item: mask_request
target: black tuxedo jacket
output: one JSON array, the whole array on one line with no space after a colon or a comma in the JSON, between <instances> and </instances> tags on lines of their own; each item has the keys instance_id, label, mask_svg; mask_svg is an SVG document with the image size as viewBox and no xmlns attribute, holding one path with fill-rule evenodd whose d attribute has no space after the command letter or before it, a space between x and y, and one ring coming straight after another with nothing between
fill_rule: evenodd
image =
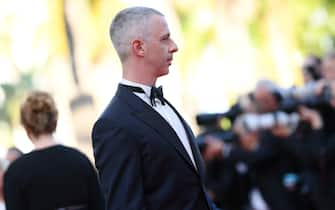
<instances>
[{"instance_id":1,"label":"black tuxedo jacket","mask_svg":"<svg viewBox=\"0 0 335 210\"><path fill-rule=\"evenodd\" d=\"M169 104L175 111L179 117L186 131L190 143L197 168L194 167L187 153L174 130L155 110L134 94L128 89L120 84L117 91L111 102L95 124L92 133L95 161L99 174L108 210L203 210L216 209L206 195L203 183L204 177L204 173L201 156L195 143L193 134L190 128L174 108Z\"/></svg>"}]
</instances>

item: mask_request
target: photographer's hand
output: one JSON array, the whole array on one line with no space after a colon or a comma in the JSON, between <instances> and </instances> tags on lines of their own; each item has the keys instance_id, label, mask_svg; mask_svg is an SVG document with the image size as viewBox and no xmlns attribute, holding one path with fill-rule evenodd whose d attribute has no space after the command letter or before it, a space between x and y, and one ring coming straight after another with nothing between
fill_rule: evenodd
<instances>
[{"instance_id":1,"label":"photographer's hand","mask_svg":"<svg viewBox=\"0 0 335 210\"><path fill-rule=\"evenodd\" d=\"M328 84L328 82L324 79L320 80L315 83L314 91L315 95L320 96L322 93L324 89Z\"/></svg>"},{"instance_id":2,"label":"photographer's hand","mask_svg":"<svg viewBox=\"0 0 335 210\"><path fill-rule=\"evenodd\" d=\"M244 150L251 151L255 150L258 148L259 142L258 132L256 131L248 131L246 128L246 127L243 122L243 117L238 117L235 121L233 126L233 130L236 134L237 135L239 140L239 144Z\"/></svg>"},{"instance_id":3,"label":"photographer's hand","mask_svg":"<svg viewBox=\"0 0 335 210\"><path fill-rule=\"evenodd\" d=\"M253 151L257 149L259 145L259 140L258 133L256 132L249 132L251 133L247 133L243 135L240 135L239 138L239 143L241 147L242 148L247 151Z\"/></svg>"},{"instance_id":4,"label":"photographer's hand","mask_svg":"<svg viewBox=\"0 0 335 210\"><path fill-rule=\"evenodd\" d=\"M203 153L203 157L206 161L211 160L215 158L222 158L224 145L223 141L218 138L214 136L209 135L205 137L206 148Z\"/></svg>"},{"instance_id":5,"label":"photographer's hand","mask_svg":"<svg viewBox=\"0 0 335 210\"><path fill-rule=\"evenodd\" d=\"M321 129L323 126L323 122L321 116L319 112L313 109L312 109L302 106L299 107L299 112L301 120L310 123L313 129L316 130Z\"/></svg>"},{"instance_id":6,"label":"photographer's hand","mask_svg":"<svg viewBox=\"0 0 335 210\"><path fill-rule=\"evenodd\" d=\"M285 138L289 136L290 134L291 136L292 130L289 126L285 125L278 125L276 126L275 127L271 129L271 133L276 136L278 137Z\"/></svg>"}]
</instances>

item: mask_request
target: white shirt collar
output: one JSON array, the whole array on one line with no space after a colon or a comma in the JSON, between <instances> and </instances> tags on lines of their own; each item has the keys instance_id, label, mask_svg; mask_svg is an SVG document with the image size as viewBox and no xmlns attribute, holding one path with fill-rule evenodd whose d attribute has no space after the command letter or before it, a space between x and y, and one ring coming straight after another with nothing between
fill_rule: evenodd
<instances>
[{"instance_id":1,"label":"white shirt collar","mask_svg":"<svg viewBox=\"0 0 335 210\"><path fill-rule=\"evenodd\" d=\"M124 79L122 79L120 83L121 84L132 86L139 87L143 89L145 93L145 95L149 98L150 98L151 88L153 87L145 85L131 81Z\"/></svg>"}]
</instances>

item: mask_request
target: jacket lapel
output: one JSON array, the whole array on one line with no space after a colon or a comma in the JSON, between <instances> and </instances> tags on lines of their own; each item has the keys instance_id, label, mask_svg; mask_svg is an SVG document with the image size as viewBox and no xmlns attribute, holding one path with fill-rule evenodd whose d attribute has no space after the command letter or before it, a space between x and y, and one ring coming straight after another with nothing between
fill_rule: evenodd
<instances>
[{"instance_id":1,"label":"jacket lapel","mask_svg":"<svg viewBox=\"0 0 335 210\"><path fill-rule=\"evenodd\" d=\"M195 168L187 152L179 139L179 138L175 131L165 119L149 105L143 101L129 90L123 86L119 86L115 97L121 97L125 102L131 106L134 112L135 117L142 121L157 132L169 145L171 145L187 164L190 167L198 174L198 172ZM176 112L174 108L169 104L174 110L177 114L180 119L180 115ZM190 139L189 132L185 129L187 134ZM194 153L192 144L191 146L193 153ZM199 168L198 163L197 163L197 168ZM195 157L195 161L197 162L197 159ZM184 126L183 119L182 121Z\"/></svg>"},{"instance_id":2,"label":"jacket lapel","mask_svg":"<svg viewBox=\"0 0 335 210\"><path fill-rule=\"evenodd\" d=\"M174 107L172 104L170 104L165 98L166 103L171 107L181 121L183 125L185 132L186 132L193 155L198 170L201 175L204 175L204 164L202 158L201 160L201 155L198 147L196 144L194 135L190 127L179 113Z\"/></svg>"}]
</instances>

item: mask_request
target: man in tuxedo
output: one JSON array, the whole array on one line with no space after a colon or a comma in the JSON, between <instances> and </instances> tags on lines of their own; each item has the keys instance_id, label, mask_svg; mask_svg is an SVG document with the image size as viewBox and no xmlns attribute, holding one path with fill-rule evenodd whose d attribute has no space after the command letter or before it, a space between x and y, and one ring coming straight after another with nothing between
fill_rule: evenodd
<instances>
[{"instance_id":1,"label":"man in tuxedo","mask_svg":"<svg viewBox=\"0 0 335 210\"><path fill-rule=\"evenodd\" d=\"M110 28L110 34L112 42L121 60L123 77L112 100L95 124L92 133L95 161L101 180L102 187L105 197L108 210L210 210L215 209L214 205L209 201L204 188L204 174L202 162L199 151L194 141L194 136L190 128L181 116L169 102L163 97L162 89L154 87L158 77L168 74L174 54L178 49L175 43L170 37L170 32L164 17L159 11L144 7L131 7L121 11L115 16Z\"/></svg>"}]
</instances>

